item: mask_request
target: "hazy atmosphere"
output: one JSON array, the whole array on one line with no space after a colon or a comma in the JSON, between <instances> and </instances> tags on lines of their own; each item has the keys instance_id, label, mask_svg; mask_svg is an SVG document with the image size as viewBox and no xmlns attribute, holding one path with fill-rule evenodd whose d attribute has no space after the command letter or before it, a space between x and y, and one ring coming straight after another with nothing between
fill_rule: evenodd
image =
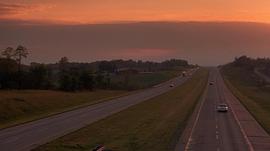
<instances>
[{"instance_id":1,"label":"hazy atmosphere","mask_svg":"<svg viewBox=\"0 0 270 151\"><path fill-rule=\"evenodd\" d=\"M138 59L145 60L149 59L158 61L167 59L173 57L184 58L195 64L206 65L217 65L231 61L235 56L246 55L254 57L258 57L270 56L270 26L267 24L236 22L171 22L155 22L133 23L98 24L84 25L50 25L37 23L33 25L22 21L1 21L0 26L0 47L3 49L8 46L15 46L19 44L26 45L31 53L28 60L29 62L33 61L42 62L56 62L60 57L65 56L74 61L87 62L103 59Z\"/></svg>"}]
</instances>

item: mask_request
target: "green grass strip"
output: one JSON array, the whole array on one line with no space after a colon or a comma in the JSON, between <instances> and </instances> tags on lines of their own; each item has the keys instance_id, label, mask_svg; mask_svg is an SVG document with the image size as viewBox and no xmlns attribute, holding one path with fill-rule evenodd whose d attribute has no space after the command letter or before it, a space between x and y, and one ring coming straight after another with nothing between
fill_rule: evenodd
<instances>
[{"instance_id":1,"label":"green grass strip","mask_svg":"<svg viewBox=\"0 0 270 151\"><path fill-rule=\"evenodd\" d=\"M173 150L177 141L186 125L189 116L193 111L207 83L208 75L208 71L205 69L200 69L192 78L183 84L168 92L122 111L104 119L96 122L79 130L57 139L47 144L41 146L34 150L39 151L89 151L98 144L104 144L106 148L118 151L147 151L151 150L156 151L164 151Z\"/></svg>"}]
</instances>

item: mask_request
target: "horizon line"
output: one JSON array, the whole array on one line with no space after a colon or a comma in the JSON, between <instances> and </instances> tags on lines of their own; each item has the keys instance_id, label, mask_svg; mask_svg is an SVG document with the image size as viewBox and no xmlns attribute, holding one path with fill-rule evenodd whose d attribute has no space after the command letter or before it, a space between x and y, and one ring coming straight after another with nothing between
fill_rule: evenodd
<instances>
[{"instance_id":1,"label":"horizon line","mask_svg":"<svg viewBox=\"0 0 270 151\"><path fill-rule=\"evenodd\" d=\"M60 21L54 20L33 20L13 19L8 19L0 18L0 22L2 21L10 23L16 23L20 25L57 25L78 26L97 25L123 24L150 23L242 23L259 24L270 25L270 22L266 22L243 20L139 20L135 21L131 20L124 20L108 21L104 21L90 22L86 23L80 22Z\"/></svg>"}]
</instances>

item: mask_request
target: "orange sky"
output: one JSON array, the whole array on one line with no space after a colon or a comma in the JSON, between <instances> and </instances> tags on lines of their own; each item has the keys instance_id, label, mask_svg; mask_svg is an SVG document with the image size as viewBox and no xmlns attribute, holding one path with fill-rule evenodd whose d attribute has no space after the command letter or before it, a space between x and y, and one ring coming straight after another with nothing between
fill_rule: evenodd
<instances>
[{"instance_id":1,"label":"orange sky","mask_svg":"<svg viewBox=\"0 0 270 151\"><path fill-rule=\"evenodd\" d=\"M80 23L92 23L122 21L243 21L266 22L270 22L270 0L0 0L0 19L13 19L32 20L56 22L61 23L61 22Z\"/></svg>"}]
</instances>

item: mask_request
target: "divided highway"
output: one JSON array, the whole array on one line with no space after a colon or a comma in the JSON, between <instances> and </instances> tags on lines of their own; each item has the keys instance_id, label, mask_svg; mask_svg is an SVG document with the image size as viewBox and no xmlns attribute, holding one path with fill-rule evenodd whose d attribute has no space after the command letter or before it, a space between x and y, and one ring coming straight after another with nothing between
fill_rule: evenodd
<instances>
[{"instance_id":1,"label":"divided highway","mask_svg":"<svg viewBox=\"0 0 270 151\"><path fill-rule=\"evenodd\" d=\"M236 98L232 94L226 86L217 68L210 68L209 81L213 82L213 85L208 85L202 98L191 118L179 142L176 147L176 151L253 151L266 151L270 150L270 137ZM178 77L158 85L152 88L146 89L130 95L118 98L105 102L90 106L67 112L46 118L9 128L0 130L0 151L28 151L40 145L78 129L122 110L171 90L170 84L172 83L176 86L180 85L186 81L189 77ZM218 113L216 110L216 106L221 103L227 103L230 107L228 113Z\"/></svg>"},{"instance_id":2,"label":"divided highway","mask_svg":"<svg viewBox=\"0 0 270 151\"><path fill-rule=\"evenodd\" d=\"M176 77L176 78L148 89L140 91L137 93L122 97L118 98L105 102L71 111L60 114L28 123L5 129L0 130L0 151L27 151L32 149L40 145L50 141L56 138L64 135L73 131L81 128L96 121L101 119L139 103L164 93L174 88L169 86L172 82L176 86L180 85L186 81L190 77Z\"/></svg>"},{"instance_id":3,"label":"divided highway","mask_svg":"<svg viewBox=\"0 0 270 151\"><path fill-rule=\"evenodd\" d=\"M212 85L209 84L205 92L205 93L192 116L190 121L183 134L179 142L176 147L175 151L215 151L265 151L270 150L270 137L249 113L238 100L234 97L230 91L226 86L217 68L210 68L209 82L215 83ZM216 111L216 106L221 103L225 103L229 105L229 111L226 113L221 113Z\"/></svg>"}]
</instances>

